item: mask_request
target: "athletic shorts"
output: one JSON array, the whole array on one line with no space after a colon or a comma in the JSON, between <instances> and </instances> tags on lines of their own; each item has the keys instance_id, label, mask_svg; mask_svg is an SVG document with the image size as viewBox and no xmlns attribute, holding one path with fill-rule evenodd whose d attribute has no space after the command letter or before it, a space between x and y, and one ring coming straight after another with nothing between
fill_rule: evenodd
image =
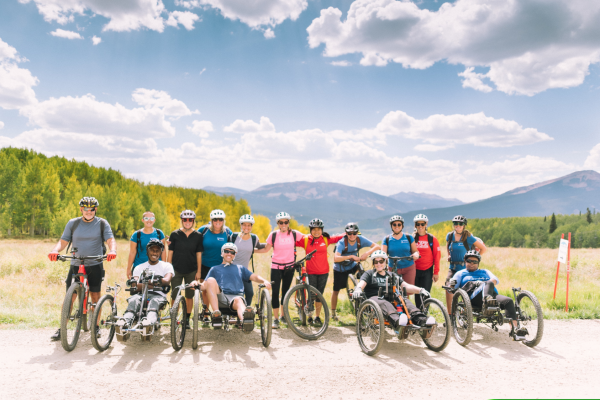
<instances>
[{"instance_id":1,"label":"athletic shorts","mask_svg":"<svg viewBox=\"0 0 600 400\"><path fill-rule=\"evenodd\" d=\"M201 280L207 279L206 278L206 277L211 268L207 266L203 265L201 267Z\"/></svg>"},{"instance_id":2,"label":"athletic shorts","mask_svg":"<svg viewBox=\"0 0 600 400\"><path fill-rule=\"evenodd\" d=\"M101 291L101 286L105 275L105 271L103 267L103 263L85 267L89 289L89 291L93 293L97 293ZM67 278L65 281L68 290L72 283L73 274L77 274L79 269L79 265L71 265L71 269L70 267Z\"/></svg>"},{"instance_id":3,"label":"athletic shorts","mask_svg":"<svg viewBox=\"0 0 600 400\"><path fill-rule=\"evenodd\" d=\"M234 311L232 306L235 299L239 297L243 300L245 305L247 304L246 303L243 295L235 294L231 294L219 293L217 296L219 310L223 311L227 309L231 311Z\"/></svg>"},{"instance_id":4,"label":"athletic shorts","mask_svg":"<svg viewBox=\"0 0 600 400\"><path fill-rule=\"evenodd\" d=\"M184 280L186 284L190 284L194 279L195 281L196 271L191 272L187 273L182 273L175 271L175 273L171 280L171 295L172 299L175 299L177 292L177 287L181 285ZM185 289L185 297L188 299L193 299L195 290L191 288Z\"/></svg>"},{"instance_id":5,"label":"athletic shorts","mask_svg":"<svg viewBox=\"0 0 600 400\"><path fill-rule=\"evenodd\" d=\"M326 286L329 274L330 273L325 273L327 274L321 274L317 275L313 274L309 274L308 277L309 284L315 288L322 294L323 294ZM315 301L319 302L318 299Z\"/></svg>"},{"instance_id":6,"label":"athletic shorts","mask_svg":"<svg viewBox=\"0 0 600 400\"><path fill-rule=\"evenodd\" d=\"M449 268L448 274L446 278L445 285L448 286L450 279L459 271L457 271L450 269Z\"/></svg>"},{"instance_id":7,"label":"athletic shorts","mask_svg":"<svg viewBox=\"0 0 600 400\"><path fill-rule=\"evenodd\" d=\"M353 268L352 269L345 272L342 272L334 270L333 273L333 291L339 291L343 289L347 288L347 284L349 275L351 274L355 274L358 270L358 265Z\"/></svg>"}]
</instances>

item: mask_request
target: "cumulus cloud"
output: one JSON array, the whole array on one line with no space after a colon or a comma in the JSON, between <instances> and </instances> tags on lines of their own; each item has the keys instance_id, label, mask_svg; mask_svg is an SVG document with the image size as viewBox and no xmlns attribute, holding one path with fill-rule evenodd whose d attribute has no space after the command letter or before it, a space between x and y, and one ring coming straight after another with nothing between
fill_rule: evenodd
<instances>
[{"instance_id":1,"label":"cumulus cloud","mask_svg":"<svg viewBox=\"0 0 600 400\"><path fill-rule=\"evenodd\" d=\"M69 39L83 39L83 37L78 33L77 32L60 29L57 29L49 34L53 35L52 36L64 38Z\"/></svg>"},{"instance_id":2,"label":"cumulus cloud","mask_svg":"<svg viewBox=\"0 0 600 400\"><path fill-rule=\"evenodd\" d=\"M241 133L266 133L275 132L275 127L269 118L262 116L259 123L249 120L245 121L240 119L236 120L230 125L225 127L224 130L226 132Z\"/></svg>"},{"instance_id":3,"label":"cumulus cloud","mask_svg":"<svg viewBox=\"0 0 600 400\"><path fill-rule=\"evenodd\" d=\"M275 38L275 34L273 30L270 28L269 28L264 31L264 36L266 39L270 39Z\"/></svg>"},{"instance_id":4,"label":"cumulus cloud","mask_svg":"<svg viewBox=\"0 0 600 400\"><path fill-rule=\"evenodd\" d=\"M0 129L4 129L3 128L5 124L1 121L0 122Z\"/></svg>"},{"instance_id":5,"label":"cumulus cloud","mask_svg":"<svg viewBox=\"0 0 600 400\"><path fill-rule=\"evenodd\" d=\"M208 138L210 132L214 131L213 125L211 121L197 120L192 121L192 126L187 126L187 130L197 135L201 138Z\"/></svg>"},{"instance_id":6,"label":"cumulus cloud","mask_svg":"<svg viewBox=\"0 0 600 400\"><path fill-rule=\"evenodd\" d=\"M589 169L593 169L600 170L600 143L598 144L592 148L584 164L584 167Z\"/></svg>"},{"instance_id":7,"label":"cumulus cloud","mask_svg":"<svg viewBox=\"0 0 600 400\"><path fill-rule=\"evenodd\" d=\"M169 17L166 22L167 25L176 27L179 24L185 27L188 31L194 29L194 23L200 19L198 15L194 13L187 11L181 12L183 11L174 11L169 13Z\"/></svg>"},{"instance_id":8,"label":"cumulus cloud","mask_svg":"<svg viewBox=\"0 0 600 400\"><path fill-rule=\"evenodd\" d=\"M102 40L100 37L94 36L93 35L92 39L91 39L94 46L100 44Z\"/></svg>"},{"instance_id":9,"label":"cumulus cloud","mask_svg":"<svg viewBox=\"0 0 600 400\"><path fill-rule=\"evenodd\" d=\"M493 180L508 181L512 182L515 176L530 182L543 179L567 174L576 171L582 167L577 165L563 162L549 157L542 157L530 155L520 158L489 163L479 162L474 168L465 170L464 175L473 176L480 175L488 177Z\"/></svg>"},{"instance_id":10,"label":"cumulus cloud","mask_svg":"<svg viewBox=\"0 0 600 400\"><path fill-rule=\"evenodd\" d=\"M414 2L390 0L355 0L349 8L346 19L342 22L342 11L332 7L323 10L307 29L309 46L313 48L325 44L324 56L331 57L355 53L362 53L361 65L383 66L390 62L400 63L406 68L425 69L440 61L464 65L463 86L487 92L493 88L483 81L488 80L504 93L531 95L552 88L565 88L580 85L589 73L589 65L600 62L600 3L581 0L458 0L452 3L444 3L437 12L421 9ZM475 73L473 67L488 67L487 73Z\"/></svg>"},{"instance_id":11,"label":"cumulus cloud","mask_svg":"<svg viewBox=\"0 0 600 400\"><path fill-rule=\"evenodd\" d=\"M159 109L165 115L178 118L184 116L188 116L194 114L198 114L199 110L190 111L186 104L180 100L172 99L168 92L150 89L138 88L132 93L132 99L138 104L148 110L153 109Z\"/></svg>"},{"instance_id":12,"label":"cumulus cloud","mask_svg":"<svg viewBox=\"0 0 600 400\"><path fill-rule=\"evenodd\" d=\"M36 96L33 87L37 85L39 80L31 74L29 70L23 68L19 68L18 63L26 60L19 56L16 49L0 39L0 107L7 109L17 109L24 106L36 103Z\"/></svg>"},{"instance_id":13,"label":"cumulus cloud","mask_svg":"<svg viewBox=\"0 0 600 400\"><path fill-rule=\"evenodd\" d=\"M351 66L352 64L351 62L344 60L340 60L342 61L332 61L330 64L334 66L339 66L344 67Z\"/></svg>"}]
</instances>

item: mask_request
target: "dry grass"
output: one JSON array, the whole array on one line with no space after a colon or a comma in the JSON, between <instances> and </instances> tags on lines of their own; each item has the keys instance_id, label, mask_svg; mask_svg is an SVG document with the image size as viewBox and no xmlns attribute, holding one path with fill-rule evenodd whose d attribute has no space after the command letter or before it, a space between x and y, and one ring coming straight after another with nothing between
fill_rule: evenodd
<instances>
[{"instance_id":1,"label":"dry grass","mask_svg":"<svg viewBox=\"0 0 600 400\"><path fill-rule=\"evenodd\" d=\"M557 249L534 249L492 248L484 257L482 268L488 268L500 278L500 292L511 297L510 288L515 286L532 291L540 300L547 318L600 318L600 249L573 249L570 282L569 314L564 312L566 288L566 268L562 265L556 302L552 300L556 267ZM47 240L1 240L0 245L0 328L13 328L59 327L60 307L64 298L67 263L48 261L47 254L55 242ZM128 244L124 239L117 243L121 251L116 261L105 263L106 273L105 284L124 283ZM255 271L264 277L270 277L270 254L255 254ZM344 293L340 293L338 308L342 324L354 324L354 318L349 312L349 304ZM440 287L447 270L447 263L442 262L440 281L434 286L432 293L435 298L444 299L444 294ZM333 280L331 273L324 297L330 302ZM120 293L119 310L124 310L126 293ZM304 256L303 250L298 250L298 259ZM330 246L331 260L334 246Z\"/></svg>"}]
</instances>

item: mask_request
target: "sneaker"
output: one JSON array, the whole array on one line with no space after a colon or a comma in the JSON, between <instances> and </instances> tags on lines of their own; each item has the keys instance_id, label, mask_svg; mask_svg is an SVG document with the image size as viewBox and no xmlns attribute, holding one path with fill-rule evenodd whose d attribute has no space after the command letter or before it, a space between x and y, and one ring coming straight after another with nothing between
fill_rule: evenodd
<instances>
[{"instance_id":1,"label":"sneaker","mask_svg":"<svg viewBox=\"0 0 600 400\"><path fill-rule=\"evenodd\" d=\"M425 324L427 326L431 326L436 324L435 318L431 316L429 316L426 321Z\"/></svg>"},{"instance_id":2,"label":"sneaker","mask_svg":"<svg viewBox=\"0 0 600 400\"><path fill-rule=\"evenodd\" d=\"M142 326L145 327L151 326L153 324L146 318L145 317L142 321Z\"/></svg>"},{"instance_id":3,"label":"sneaker","mask_svg":"<svg viewBox=\"0 0 600 400\"><path fill-rule=\"evenodd\" d=\"M406 314L405 313L401 313L403 314L400 314L398 324L399 328L401 326L406 326L408 323L408 318Z\"/></svg>"},{"instance_id":4,"label":"sneaker","mask_svg":"<svg viewBox=\"0 0 600 400\"><path fill-rule=\"evenodd\" d=\"M339 321L339 317L337 315L335 311L332 313L331 320L334 321Z\"/></svg>"},{"instance_id":5,"label":"sneaker","mask_svg":"<svg viewBox=\"0 0 600 400\"><path fill-rule=\"evenodd\" d=\"M526 336L528 333L527 329L525 328L520 328L515 332L514 336L514 340L517 341L521 341L526 340Z\"/></svg>"},{"instance_id":6,"label":"sneaker","mask_svg":"<svg viewBox=\"0 0 600 400\"><path fill-rule=\"evenodd\" d=\"M279 322L281 323L285 323L286 325L288 324L287 321L288 320L286 320L284 315L283 315L279 318Z\"/></svg>"},{"instance_id":7,"label":"sneaker","mask_svg":"<svg viewBox=\"0 0 600 400\"><path fill-rule=\"evenodd\" d=\"M200 315L201 315L202 319L202 322L206 324L209 323L210 323L210 317L211 315L208 309L209 308L204 308Z\"/></svg>"},{"instance_id":8,"label":"sneaker","mask_svg":"<svg viewBox=\"0 0 600 400\"><path fill-rule=\"evenodd\" d=\"M279 329L280 327L280 321L277 319L273 319L272 326L273 329Z\"/></svg>"},{"instance_id":9,"label":"sneaker","mask_svg":"<svg viewBox=\"0 0 600 400\"><path fill-rule=\"evenodd\" d=\"M489 307L497 307L497 300L490 295L489 295L485 297L485 304Z\"/></svg>"},{"instance_id":10,"label":"sneaker","mask_svg":"<svg viewBox=\"0 0 600 400\"><path fill-rule=\"evenodd\" d=\"M312 323L314 322L312 317L308 317L307 321L309 325L310 324L314 324Z\"/></svg>"},{"instance_id":11,"label":"sneaker","mask_svg":"<svg viewBox=\"0 0 600 400\"><path fill-rule=\"evenodd\" d=\"M322 325L323 323L321 319L319 318L321 317L316 317L314 320L314 324L317 325Z\"/></svg>"},{"instance_id":12,"label":"sneaker","mask_svg":"<svg viewBox=\"0 0 600 400\"><path fill-rule=\"evenodd\" d=\"M57 341L60 340L61 336L60 335L60 329L59 329L51 336L51 340L53 341Z\"/></svg>"}]
</instances>

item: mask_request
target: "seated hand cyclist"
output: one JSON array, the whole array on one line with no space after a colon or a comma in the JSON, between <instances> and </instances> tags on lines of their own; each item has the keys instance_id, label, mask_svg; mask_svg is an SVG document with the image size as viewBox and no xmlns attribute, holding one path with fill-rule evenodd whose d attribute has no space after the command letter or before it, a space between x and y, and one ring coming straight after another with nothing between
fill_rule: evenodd
<instances>
[{"instance_id":1,"label":"seated hand cyclist","mask_svg":"<svg viewBox=\"0 0 600 400\"><path fill-rule=\"evenodd\" d=\"M148 302L146 318L141 321L143 326L150 326L158 322L158 310L167 303L166 295L163 291L162 287L170 285L170 281L174 274L173 266L170 263L159 260L164 250L164 245L161 240L152 237L149 241L146 247L146 251L148 258L147 262L137 265L134 269L132 275L132 280L137 282L137 288L140 292L143 288L143 284L138 281L144 270L148 269L161 279L148 284ZM126 328L130 327L141 306L142 294L138 293L127 299L128 305L123 318L117 322L117 326Z\"/></svg>"},{"instance_id":2,"label":"seated hand cyclist","mask_svg":"<svg viewBox=\"0 0 600 400\"><path fill-rule=\"evenodd\" d=\"M396 308L391 302L393 299L393 289L392 289L394 278L398 279L399 285L399 289L405 288L408 294L415 294L419 293L425 296L430 296L429 291L404 282L401 276L387 270L386 262L387 263L388 256L383 250L377 250L370 255L373 263L374 268L366 271L362 274L358 285L353 292L353 299L359 299L363 292L367 298L376 302L380 307L384 315L396 330L408 323L407 311L413 323L419 326L434 325L436 320L432 317L428 317L424 314L413 304L407 299L405 299L407 309L401 315ZM387 298L379 298L379 288L383 288L383 293L386 293L386 280L388 284L388 293L391 295Z\"/></svg>"},{"instance_id":3,"label":"seated hand cyclist","mask_svg":"<svg viewBox=\"0 0 600 400\"><path fill-rule=\"evenodd\" d=\"M271 286L270 282L256 274L251 272L243 266L231 264L237 252L237 246L232 243L225 243L221 249L221 254L223 258L223 263L212 267L208 273L205 279L201 284L197 281L192 282L193 286L200 286L202 291L206 293L211 307L213 311L212 316L213 323L220 323L222 314L221 310L227 309L237 312L239 327L244 320L254 320L254 312L251 306L247 306L244 297L244 280L248 280L265 285L266 289L270 290Z\"/></svg>"},{"instance_id":4,"label":"seated hand cyclist","mask_svg":"<svg viewBox=\"0 0 600 400\"><path fill-rule=\"evenodd\" d=\"M500 284L498 279L491 271L484 269L479 269L479 264L481 260L481 254L473 249L465 253L464 259L466 264L466 269L457 272L450 281L450 285L457 289L462 288L469 294L472 306L486 309L486 307L497 307L499 303L501 309L506 310L506 316L512 320L513 330L516 330L514 340L525 340L525 336L528 331L524 328L517 329L517 316L513 300L509 297L499 295L495 285ZM473 283L478 281L485 282L482 286Z\"/></svg>"}]
</instances>

